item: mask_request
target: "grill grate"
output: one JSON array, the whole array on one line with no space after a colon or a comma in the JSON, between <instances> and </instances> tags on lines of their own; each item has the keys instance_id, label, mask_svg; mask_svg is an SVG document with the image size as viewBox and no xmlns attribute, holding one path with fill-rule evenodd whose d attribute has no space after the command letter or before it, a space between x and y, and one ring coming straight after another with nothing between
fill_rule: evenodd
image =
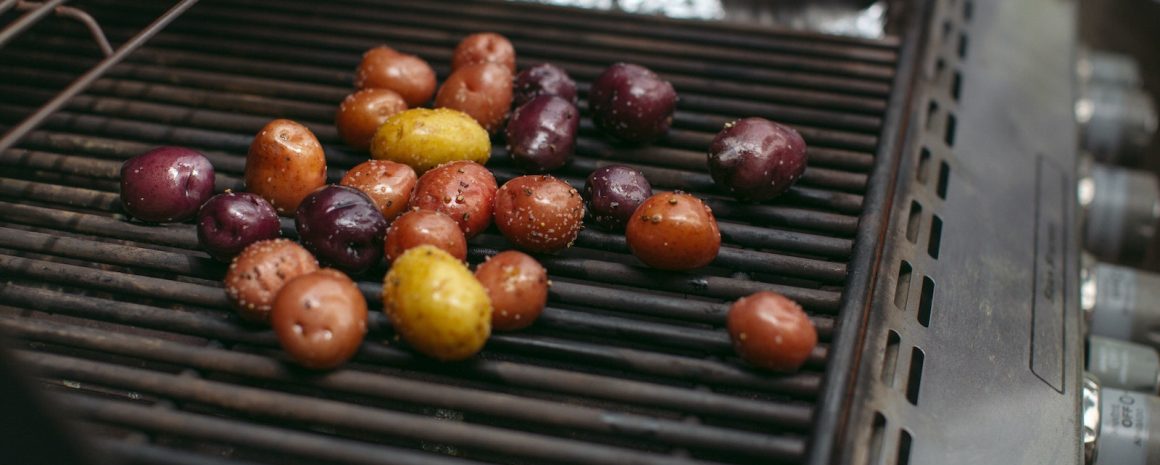
<instances>
[{"instance_id":1,"label":"grill grate","mask_svg":"<svg viewBox=\"0 0 1160 465\"><path fill-rule=\"evenodd\" d=\"M860 217L876 207L864 203L899 56L897 39L871 41L735 26L655 20L522 4L383 1L335 5L301 1L250 0L200 3L0 157L0 327L24 341L18 353L103 451L134 463L187 463L219 458L224 463L699 463L802 462L807 460L837 320L846 290ZM271 331L245 326L231 314L219 281L226 268L199 251L191 224L150 226L124 221L116 192L120 162L159 144L189 145L206 153L217 167L219 189L238 188L251 136L274 117L291 117L309 126L325 145L332 180L365 158L340 143L331 122L362 51L381 42L428 59L441 77L458 38L481 29L502 32L514 41L522 67L540 61L556 62L580 82L580 94L605 65L622 60L643 63L672 81L682 96L671 134L652 147L623 147L602 138L585 119L575 161L557 174L578 188L589 171L617 161L638 166L659 189L684 189L707 199L720 221L725 246L711 267L689 273L658 272L637 265L621 236L586 228L571 250L541 258L555 282L542 320L526 332L494 335L480 358L464 363L438 365L398 347L379 307L382 266L359 282L372 307L371 332L356 360L332 374L310 374L286 365ZM704 168L704 147L726 121L753 114L795 125L810 144L811 168L790 193L770 204L737 204L714 187ZM820 343L800 373L781 375L751 371L733 357L723 324L729 301L768 288L802 302L819 329ZM0 125L12 126L95 62L96 50L81 27L54 22L43 25L0 51ZM129 37L156 11L127 0L79 2L98 17L114 43ZM494 229L472 240L469 261L476 262L509 246ZM518 175L500 146L489 164L501 182Z\"/></svg>"}]
</instances>

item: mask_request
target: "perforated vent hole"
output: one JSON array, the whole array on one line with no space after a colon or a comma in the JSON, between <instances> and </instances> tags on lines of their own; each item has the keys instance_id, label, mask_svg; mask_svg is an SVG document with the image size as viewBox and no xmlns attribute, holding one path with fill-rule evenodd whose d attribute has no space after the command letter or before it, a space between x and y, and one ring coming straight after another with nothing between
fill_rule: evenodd
<instances>
[{"instance_id":1,"label":"perforated vent hole","mask_svg":"<svg viewBox=\"0 0 1160 465\"><path fill-rule=\"evenodd\" d=\"M886 422L885 416L880 412L876 411L873 419L870 438L868 459L867 464L876 464L880 463L880 459L882 452Z\"/></svg>"},{"instance_id":2,"label":"perforated vent hole","mask_svg":"<svg viewBox=\"0 0 1160 465\"><path fill-rule=\"evenodd\" d=\"M939 104L934 100L929 100L928 105L925 123L926 127L929 128L932 126L934 119L938 112Z\"/></svg>"},{"instance_id":3,"label":"perforated vent hole","mask_svg":"<svg viewBox=\"0 0 1160 465\"><path fill-rule=\"evenodd\" d=\"M895 298L895 305L900 309L905 309L908 298L911 278L912 274L912 267L907 261L903 260L900 264L898 277L896 285Z\"/></svg>"},{"instance_id":4,"label":"perforated vent hole","mask_svg":"<svg viewBox=\"0 0 1160 465\"><path fill-rule=\"evenodd\" d=\"M923 147L921 150L916 173L916 179L921 184L926 184L930 173L930 167L932 156L929 148Z\"/></svg>"},{"instance_id":5,"label":"perforated vent hole","mask_svg":"<svg viewBox=\"0 0 1160 465\"><path fill-rule=\"evenodd\" d=\"M895 330L889 330L884 355L881 378L884 385L892 388L895 382L899 351L900 342L900 336Z\"/></svg>"},{"instance_id":6,"label":"perforated vent hole","mask_svg":"<svg viewBox=\"0 0 1160 465\"><path fill-rule=\"evenodd\" d=\"M913 347L906 391L906 398L912 405L917 405L921 383L925 354L919 347Z\"/></svg>"},{"instance_id":7,"label":"perforated vent hole","mask_svg":"<svg viewBox=\"0 0 1160 465\"><path fill-rule=\"evenodd\" d=\"M927 327L929 326L933 302L933 298L935 287L934 281L929 277L924 276L921 291L919 307L917 315L917 319L922 326Z\"/></svg>"},{"instance_id":8,"label":"perforated vent hole","mask_svg":"<svg viewBox=\"0 0 1160 465\"><path fill-rule=\"evenodd\" d=\"M962 81L962 76L960 71L956 70L953 74L952 78L951 91L951 95L953 99L957 102L960 98Z\"/></svg>"},{"instance_id":9,"label":"perforated vent hole","mask_svg":"<svg viewBox=\"0 0 1160 465\"><path fill-rule=\"evenodd\" d=\"M955 135L957 123L957 120L954 114L948 114L947 117L944 138L945 141L948 146L953 146L955 141Z\"/></svg>"},{"instance_id":10,"label":"perforated vent hole","mask_svg":"<svg viewBox=\"0 0 1160 465\"><path fill-rule=\"evenodd\" d=\"M922 214L922 206L916 201L912 201L909 213L906 229L906 236L908 241L912 243L917 243L917 239L919 234L921 216Z\"/></svg>"},{"instance_id":11,"label":"perforated vent hole","mask_svg":"<svg viewBox=\"0 0 1160 465\"><path fill-rule=\"evenodd\" d=\"M946 161L941 161L939 171L936 192L941 199L946 199L949 180L950 172L950 168Z\"/></svg>"},{"instance_id":12,"label":"perforated vent hole","mask_svg":"<svg viewBox=\"0 0 1160 465\"><path fill-rule=\"evenodd\" d=\"M901 429L900 431L897 456L896 465L909 465L910 457L912 442L912 435L906 429Z\"/></svg>"},{"instance_id":13,"label":"perforated vent hole","mask_svg":"<svg viewBox=\"0 0 1160 465\"><path fill-rule=\"evenodd\" d=\"M968 36L964 33L960 33L958 43L957 52L960 59L964 59L966 57L968 46Z\"/></svg>"},{"instance_id":14,"label":"perforated vent hole","mask_svg":"<svg viewBox=\"0 0 1160 465\"><path fill-rule=\"evenodd\" d=\"M938 259L941 245L941 234L943 224L941 218L937 215L932 215L930 229L927 246L927 251L929 256L934 259Z\"/></svg>"}]
</instances>

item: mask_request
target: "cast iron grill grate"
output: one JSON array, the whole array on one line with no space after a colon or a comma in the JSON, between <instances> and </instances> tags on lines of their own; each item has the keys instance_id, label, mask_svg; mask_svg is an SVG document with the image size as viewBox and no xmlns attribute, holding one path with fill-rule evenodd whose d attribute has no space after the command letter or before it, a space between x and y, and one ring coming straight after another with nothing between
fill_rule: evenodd
<instances>
[{"instance_id":1,"label":"cast iron grill grate","mask_svg":"<svg viewBox=\"0 0 1160 465\"><path fill-rule=\"evenodd\" d=\"M806 460L823 389L839 389L823 383L840 313L860 300L843 301L861 217L883 207L864 204L886 115L899 55L897 40L870 41L733 26L653 20L520 4L386 1L344 5L250 0L200 3L0 157L0 327L23 341L18 356L35 368L70 416L108 453L141 463L219 459L224 463L798 463ZM434 364L399 347L378 307L382 267L360 279L372 308L372 331L357 360L333 374L310 374L287 366L270 331L244 326L230 312L219 282L226 268L199 251L190 224L151 226L125 221L116 196L120 162L157 145L188 145L208 154L218 171L218 187L240 189L246 150L254 133L271 118L288 117L310 126L326 147L332 181L366 156L343 148L331 124L336 105L348 92L361 51L382 42L428 59L442 78L459 37L481 30L499 31L514 40L522 67L546 60L564 67L581 85L581 97L600 70L615 61L636 61L670 78L682 96L672 133L652 147L625 147L607 141L585 119L575 161L556 175L579 187L590 170L613 162L639 166L659 190L683 189L707 199L720 220L725 247L711 267L689 273L658 272L638 265L621 236L586 228L573 249L541 258L555 282L544 318L529 331L495 335L478 359L460 364ZM729 120L754 114L795 125L810 144L811 167L797 187L771 204L737 204L714 187L704 168L704 151L715 132ZM821 342L801 373L781 375L751 371L733 357L723 321L730 301L764 288L781 292L801 302L817 323ZM50 22L0 51L0 125L13 125L95 61L95 50L80 27ZM85 1L115 43L127 38L156 11L127 0ZM494 228L471 242L472 263L509 246ZM518 175L498 143L489 164L501 182Z\"/></svg>"}]
</instances>

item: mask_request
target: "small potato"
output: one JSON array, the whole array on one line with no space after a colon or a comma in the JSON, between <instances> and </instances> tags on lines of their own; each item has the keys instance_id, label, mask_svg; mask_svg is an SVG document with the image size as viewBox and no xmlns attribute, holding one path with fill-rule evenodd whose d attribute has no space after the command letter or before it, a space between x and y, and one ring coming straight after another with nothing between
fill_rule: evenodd
<instances>
[{"instance_id":1,"label":"small potato","mask_svg":"<svg viewBox=\"0 0 1160 465\"><path fill-rule=\"evenodd\" d=\"M508 181L497 192L495 206L495 221L502 234L515 245L527 251L542 253L554 252L571 246L581 230L585 210L583 198L578 191L565 182L551 176L521 176Z\"/></svg>"},{"instance_id":2,"label":"small potato","mask_svg":"<svg viewBox=\"0 0 1160 465\"><path fill-rule=\"evenodd\" d=\"M584 191L592 217L595 223L610 231L623 231L635 211L644 201L653 195L651 185L641 171L625 165L611 165L596 169L587 178Z\"/></svg>"},{"instance_id":3,"label":"small potato","mask_svg":"<svg viewBox=\"0 0 1160 465\"><path fill-rule=\"evenodd\" d=\"M421 353L442 361L464 360L479 352L490 335L492 307L486 290L462 262L436 247L422 244L405 252L394 263L384 279L383 307L395 330L404 341Z\"/></svg>"},{"instance_id":4,"label":"small potato","mask_svg":"<svg viewBox=\"0 0 1160 465\"><path fill-rule=\"evenodd\" d=\"M270 321L281 346L298 364L311 369L330 369L340 366L355 354L363 341L367 330L367 303L357 285L343 273L332 269L324 269L311 273L302 275L288 281L277 294L270 316Z\"/></svg>"},{"instance_id":5,"label":"small potato","mask_svg":"<svg viewBox=\"0 0 1160 465\"><path fill-rule=\"evenodd\" d=\"M350 186L328 185L313 192L304 199L295 215L296 228L303 245L324 263L354 274L364 273L380 261L383 253L382 249L387 223L369 196Z\"/></svg>"},{"instance_id":6,"label":"small potato","mask_svg":"<svg viewBox=\"0 0 1160 465\"><path fill-rule=\"evenodd\" d=\"M416 107L429 102L436 89L436 74L427 62L417 56L401 53L389 47L381 46L366 51L357 69L354 84L358 89L375 88L390 89L403 97L409 107Z\"/></svg>"},{"instance_id":7,"label":"small potato","mask_svg":"<svg viewBox=\"0 0 1160 465\"><path fill-rule=\"evenodd\" d=\"M526 172L544 172L553 170L566 164L573 154L580 116L579 112L573 104L557 96L545 95L535 98L516 109L512 114L505 131L508 149L513 161Z\"/></svg>"},{"instance_id":8,"label":"small potato","mask_svg":"<svg viewBox=\"0 0 1160 465\"><path fill-rule=\"evenodd\" d=\"M689 270L706 266L715 259L719 251L721 239L717 223L709 207L696 197L682 193L667 192L654 195L639 206L629 220L625 235L632 253L646 265L665 270Z\"/></svg>"},{"instance_id":9,"label":"small potato","mask_svg":"<svg viewBox=\"0 0 1160 465\"><path fill-rule=\"evenodd\" d=\"M548 63L542 63L523 70L513 80L513 102L516 107L520 106L534 98L541 95L555 95L575 105L577 104L577 88L575 83L563 69Z\"/></svg>"},{"instance_id":10,"label":"small potato","mask_svg":"<svg viewBox=\"0 0 1160 465\"><path fill-rule=\"evenodd\" d=\"M224 279L225 291L234 307L244 319L255 322L267 322L276 294L286 282L300 275L314 272L319 269L318 262L305 248L288 239L273 239L253 243L234 258Z\"/></svg>"},{"instance_id":11,"label":"small potato","mask_svg":"<svg viewBox=\"0 0 1160 465\"><path fill-rule=\"evenodd\" d=\"M727 325L735 350L740 357L758 367L780 371L795 371L805 363L817 342L817 331L808 316L797 303L780 294L768 291L762 291L740 299L731 306L727 319Z\"/></svg>"},{"instance_id":12,"label":"small potato","mask_svg":"<svg viewBox=\"0 0 1160 465\"><path fill-rule=\"evenodd\" d=\"M515 69L515 53L514 48L510 41L500 34L489 32L470 34L459 43L454 52L452 62L452 71L467 65L481 63L494 63L504 66L514 73Z\"/></svg>"},{"instance_id":13,"label":"small potato","mask_svg":"<svg viewBox=\"0 0 1160 465\"><path fill-rule=\"evenodd\" d=\"M159 147L125 161L120 170L121 191L120 197L123 208L132 216L145 222L181 222L194 217L200 206L212 196L215 188L215 171L210 161L203 155L195 150L183 147Z\"/></svg>"},{"instance_id":14,"label":"small potato","mask_svg":"<svg viewBox=\"0 0 1160 465\"><path fill-rule=\"evenodd\" d=\"M493 63L478 63L463 66L452 73L440 88L435 101L437 107L449 108L461 111L471 116L491 134L500 129L512 102L512 71L504 66Z\"/></svg>"},{"instance_id":15,"label":"small potato","mask_svg":"<svg viewBox=\"0 0 1160 465\"><path fill-rule=\"evenodd\" d=\"M491 224L497 189L497 184L493 174L478 163L467 161L458 161L441 165L425 173L419 180L410 204L413 208L438 211L452 217L469 240L484 230Z\"/></svg>"},{"instance_id":16,"label":"small potato","mask_svg":"<svg viewBox=\"0 0 1160 465\"><path fill-rule=\"evenodd\" d=\"M267 124L254 139L249 149L245 169L245 184L248 191L255 193L267 200L281 216L292 215L305 195L326 184L326 162L322 145L308 128L291 120L277 119Z\"/></svg>"},{"instance_id":17,"label":"small potato","mask_svg":"<svg viewBox=\"0 0 1160 465\"><path fill-rule=\"evenodd\" d=\"M412 168L404 164L383 160L368 160L349 170L340 181L340 185L356 188L368 195L379 209L385 220L389 223L404 211L414 191L417 181L417 176Z\"/></svg>"},{"instance_id":18,"label":"small potato","mask_svg":"<svg viewBox=\"0 0 1160 465\"><path fill-rule=\"evenodd\" d=\"M547 272L541 264L529 255L516 251L503 251L479 265L475 275L487 290L493 306L492 325L494 329L506 331L521 329L531 325L540 315L546 305L550 283Z\"/></svg>"},{"instance_id":19,"label":"small potato","mask_svg":"<svg viewBox=\"0 0 1160 465\"><path fill-rule=\"evenodd\" d=\"M459 260L465 260L467 253L467 242L457 223L448 216L437 211L427 210L414 210L401 215L387 230L384 252L388 261L393 262L407 250L422 245L433 245L448 253Z\"/></svg>"},{"instance_id":20,"label":"small potato","mask_svg":"<svg viewBox=\"0 0 1160 465\"><path fill-rule=\"evenodd\" d=\"M364 150L368 148L376 130L391 116L407 109L407 104L399 94L392 90L375 88L360 90L347 96L341 104L336 114L336 127L340 135L346 144L355 150Z\"/></svg>"},{"instance_id":21,"label":"small potato","mask_svg":"<svg viewBox=\"0 0 1160 465\"><path fill-rule=\"evenodd\" d=\"M374 159L393 161L411 166L419 175L447 161L469 160L483 165L489 160L491 147L488 132L468 115L462 112L446 108L434 109L416 108L393 115L377 131L371 143L371 154Z\"/></svg>"},{"instance_id":22,"label":"small potato","mask_svg":"<svg viewBox=\"0 0 1160 465\"><path fill-rule=\"evenodd\" d=\"M672 85L648 69L634 64L616 63L605 70L592 84L588 95L590 113L597 128L626 142L643 143L657 139L668 131L671 125L678 97Z\"/></svg>"},{"instance_id":23,"label":"small potato","mask_svg":"<svg viewBox=\"0 0 1160 465\"><path fill-rule=\"evenodd\" d=\"M751 117L728 123L716 136L708 148L708 165L711 176L718 185L728 189L738 200L763 201L777 197L789 189L805 172L807 163L806 143L797 131L789 127L759 117Z\"/></svg>"},{"instance_id":24,"label":"small potato","mask_svg":"<svg viewBox=\"0 0 1160 465\"><path fill-rule=\"evenodd\" d=\"M238 193L228 191L210 198L197 213L197 229L199 244L210 256L226 263L251 244L261 240L278 238L281 233L281 226L276 212L268 202L256 194L246 192Z\"/></svg>"}]
</instances>

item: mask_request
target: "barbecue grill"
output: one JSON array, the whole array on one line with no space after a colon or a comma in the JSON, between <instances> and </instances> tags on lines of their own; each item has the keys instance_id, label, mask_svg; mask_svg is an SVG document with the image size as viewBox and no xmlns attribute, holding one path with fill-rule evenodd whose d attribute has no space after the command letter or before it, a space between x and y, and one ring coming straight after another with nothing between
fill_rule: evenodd
<instances>
[{"instance_id":1,"label":"barbecue grill","mask_svg":"<svg viewBox=\"0 0 1160 465\"><path fill-rule=\"evenodd\" d=\"M126 463L447 463L705 464L712 463L1081 463L1079 427L1080 341L1076 304L1075 131L1070 115L1074 7L1058 2L916 1L882 39L864 39L750 25L676 20L508 2L322 2L255 0L169 5L117 0L75 2L98 21L117 51L109 62L82 24L49 17L0 49L0 123L9 133L0 146L0 332L15 338L13 358L35 375L34 389L83 450ZM647 269L633 259L622 236L585 229L572 249L540 258L554 282L544 316L528 331L494 335L476 359L454 364L435 363L403 348L379 310L382 266L359 279L372 310L368 338L353 362L332 373L311 373L289 366L271 331L243 324L230 309L220 283L226 267L199 251L193 225L147 225L127 220L119 205L117 177L121 161L159 145L186 145L204 152L216 166L218 188L241 189L245 155L253 135L272 118L292 118L308 126L324 144L332 181L367 156L343 147L332 124L336 106L349 91L361 51L381 43L424 57L444 78L457 40L474 31L499 31L515 43L520 67L549 60L577 79L582 97L599 71L616 60L640 63L670 79L681 95L671 133L651 147L622 146L600 136L585 117L574 161L557 174L578 188L591 170L614 162L638 166L659 190L682 189L706 199L720 221L724 248L711 266L684 274ZM809 144L810 167L798 185L772 203L746 204L730 200L707 176L704 151L724 123L744 116L764 116L797 127ZM818 328L820 343L800 373L780 374L752 370L734 357L724 323L729 302L759 290L774 290L801 302ZM510 247L494 228L469 242L471 263ZM519 174L499 143L489 164L501 183Z\"/></svg>"}]
</instances>

